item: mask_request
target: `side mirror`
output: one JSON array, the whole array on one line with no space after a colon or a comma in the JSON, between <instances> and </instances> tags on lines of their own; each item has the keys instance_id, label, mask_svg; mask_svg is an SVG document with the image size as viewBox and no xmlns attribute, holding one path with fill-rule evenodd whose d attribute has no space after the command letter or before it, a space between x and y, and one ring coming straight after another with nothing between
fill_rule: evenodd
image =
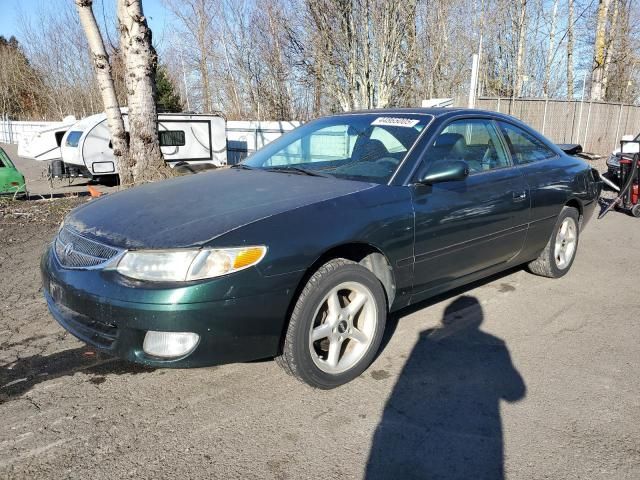
<instances>
[{"instance_id":1,"label":"side mirror","mask_svg":"<svg viewBox=\"0 0 640 480\"><path fill-rule=\"evenodd\" d=\"M426 185L430 185L444 182L464 180L469 174L469 165L464 161L451 161L449 162L445 162L432 166L420 180L418 183Z\"/></svg>"}]
</instances>

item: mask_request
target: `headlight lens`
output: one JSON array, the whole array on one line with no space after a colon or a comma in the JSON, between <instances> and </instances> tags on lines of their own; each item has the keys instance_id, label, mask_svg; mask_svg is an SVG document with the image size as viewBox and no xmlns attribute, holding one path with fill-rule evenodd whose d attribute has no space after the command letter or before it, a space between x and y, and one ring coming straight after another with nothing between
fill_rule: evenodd
<instances>
[{"instance_id":1,"label":"headlight lens","mask_svg":"<svg viewBox=\"0 0 640 480\"><path fill-rule=\"evenodd\" d=\"M123 256L116 268L119 273L130 278L152 281L169 281L182 282L217 277L238 271L255 265L263 259L268 249L264 246L252 246L248 247L216 249L161 251L130 251Z\"/></svg>"}]
</instances>

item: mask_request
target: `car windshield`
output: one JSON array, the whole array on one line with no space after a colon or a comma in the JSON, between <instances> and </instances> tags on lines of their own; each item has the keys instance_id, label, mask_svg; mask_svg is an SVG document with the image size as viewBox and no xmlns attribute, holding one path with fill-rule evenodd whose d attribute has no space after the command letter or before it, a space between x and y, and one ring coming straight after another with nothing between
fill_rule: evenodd
<instances>
[{"instance_id":1,"label":"car windshield","mask_svg":"<svg viewBox=\"0 0 640 480\"><path fill-rule=\"evenodd\" d=\"M311 122L276 140L246 159L242 164L243 167L304 174L328 175L340 178L383 184L389 180L433 116L421 114L378 113L376 114L354 114L329 117Z\"/></svg>"}]
</instances>

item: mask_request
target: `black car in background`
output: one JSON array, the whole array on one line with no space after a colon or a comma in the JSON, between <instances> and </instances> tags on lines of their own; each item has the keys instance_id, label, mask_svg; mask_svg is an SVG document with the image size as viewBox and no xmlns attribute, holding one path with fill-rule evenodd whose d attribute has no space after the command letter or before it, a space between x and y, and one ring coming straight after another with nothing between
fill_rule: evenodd
<instances>
[{"instance_id":1,"label":"black car in background","mask_svg":"<svg viewBox=\"0 0 640 480\"><path fill-rule=\"evenodd\" d=\"M442 292L523 263L535 274L556 278L565 275L574 261L580 233L596 207L600 182L585 161L570 156L521 122L498 113L459 109L396 109L339 114L313 121L276 140L234 168L149 184L100 198L76 209L68 216L41 262L45 296L53 316L69 331L89 344L126 359L157 367L192 367L273 357L290 373L316 388L333 388L359 376L372 362L381 343L387 314Z\"/></svg>"}]
</instances>

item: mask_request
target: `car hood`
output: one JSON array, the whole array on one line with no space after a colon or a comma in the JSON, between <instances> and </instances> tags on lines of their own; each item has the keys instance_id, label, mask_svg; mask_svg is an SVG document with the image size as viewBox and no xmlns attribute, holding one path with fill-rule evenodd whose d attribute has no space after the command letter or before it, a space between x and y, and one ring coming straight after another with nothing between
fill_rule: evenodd
<instances>
[{"instance_id":1,"label":"car hood","mask_svg":"<svg viewBox=\"0 0 640 480\"><path fill-rule=\"evenodd\" d=\"M65 220L65 224L81 234L107 244L122 248L169 248L201 246L228 232L249 224L287 211L361 191L376 186L367 183L295 174L270 172L258 170L225 169L217 171L182 177L145 185L102 197L74 210Z\"/></svg>"}]
</instances>

